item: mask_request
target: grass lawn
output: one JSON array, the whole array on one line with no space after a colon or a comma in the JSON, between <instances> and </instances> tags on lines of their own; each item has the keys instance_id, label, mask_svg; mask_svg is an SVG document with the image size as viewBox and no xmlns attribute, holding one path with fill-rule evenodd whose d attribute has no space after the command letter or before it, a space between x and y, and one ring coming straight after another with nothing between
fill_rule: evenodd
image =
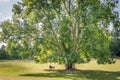
<instances>
[{"instance_id":1,"label":"grass lawn","mask_svg":"<svg viewBox=\"0 0 120 80\"><path fill-rule=\"evenodd\" d=\"M91 63L81 64L77 64L76 67L78 70L74 71L64 71L64 65L60 65L53 63L41 64L37 64L33 61L29 61L13 60L8 60L10 61L5 60L1 60L0 63L0 80L120 80L120 59L117 59L115 64L99 65L94 61L89 62ZM55 70L49 70L49 66L50 64L55 66Z\"/></svg>"}]
</instances>

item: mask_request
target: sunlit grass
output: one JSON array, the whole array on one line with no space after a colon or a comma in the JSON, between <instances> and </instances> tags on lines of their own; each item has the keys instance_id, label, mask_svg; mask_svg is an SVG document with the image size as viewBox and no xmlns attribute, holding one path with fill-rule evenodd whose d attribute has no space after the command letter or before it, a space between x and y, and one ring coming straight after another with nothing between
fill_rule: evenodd
<instances>
[{"instance_id":1,"label":"sunlit grass","mask_svg":"<svg viewBox=\"0 0 120 80\"><path fill-rule=\"evenodd\" d=\"M94 61L89 62L91 63L81 64L76 64L76 68L79 70L73 71L65 71L64 69L64 65L59 65L55 63L38 64L37 64L33 61L28 61L14 60L0 61L0 80L5 80L9 79L14 80L12 79L17 80L120 80L120 60L118 59L117 59L115 64L99 65ZM49 66L50 64L55 66L55 70L49 70Z\"/></svg>"}]
</instances>

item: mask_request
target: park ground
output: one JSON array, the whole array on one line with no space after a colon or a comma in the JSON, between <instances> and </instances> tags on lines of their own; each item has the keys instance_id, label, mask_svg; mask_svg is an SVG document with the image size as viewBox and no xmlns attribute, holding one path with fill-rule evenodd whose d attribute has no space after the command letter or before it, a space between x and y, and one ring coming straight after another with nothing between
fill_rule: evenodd
<instances>
[{"instance_id":1,"label":"park ground","mask_svg":"<svg viewBox=\"0 0 120 80\"><path fill-rule=\"evenodd\" d=\"M76 66L77 70L73 71L65 71L64 65L58 65L57 63L53 63L39 64L40 63L36 64L34 61L30 60L23 60L25 61L19 60L0 60L0 80L120 80L120 59L116 59L116 63L114 64L98 65L94 60L89 63L80 64L76 64ZM49 65L51 65L55 66L55 69L51 70L49 69Z\"/></svg>"}]
</instances>

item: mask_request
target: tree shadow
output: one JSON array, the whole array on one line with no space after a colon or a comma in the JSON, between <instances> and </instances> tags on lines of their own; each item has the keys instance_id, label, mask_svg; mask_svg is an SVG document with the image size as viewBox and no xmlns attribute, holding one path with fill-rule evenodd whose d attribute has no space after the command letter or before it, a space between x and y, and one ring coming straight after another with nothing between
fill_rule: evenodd
<instances>
[{"instance_id":1,"label":"tree shadow","mask_svg":"<svg viewBox=\"0 0 120 80\"><path fill-rule=\"evenodd\" d=\"M19 76L24 76L35 77L39 77L54 78L61 78L73 80L80 80L78 79L83 80L120 80L120 71L116 72L108 71L94 70L76 70L72 71L58 70L49 70L48 69L49 73L36 73L26 74L22 74Z\"/></svg>"}]
</instances>

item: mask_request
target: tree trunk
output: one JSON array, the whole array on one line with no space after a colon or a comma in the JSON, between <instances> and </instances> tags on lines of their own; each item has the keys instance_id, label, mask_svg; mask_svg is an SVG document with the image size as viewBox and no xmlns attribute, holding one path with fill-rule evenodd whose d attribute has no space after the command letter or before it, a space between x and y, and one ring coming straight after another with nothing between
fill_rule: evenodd
<instances>
[{"instance_id":1,"label":"tree trunk","mask_svg":"<svg viewBox=\"0 0 120 80\"><path fill-rule=\"evenodd\" d=\"M72 63L68 63L65 65L66 69L67 70L75 70L75 64Z\"/></svg>"}]
</instances>

